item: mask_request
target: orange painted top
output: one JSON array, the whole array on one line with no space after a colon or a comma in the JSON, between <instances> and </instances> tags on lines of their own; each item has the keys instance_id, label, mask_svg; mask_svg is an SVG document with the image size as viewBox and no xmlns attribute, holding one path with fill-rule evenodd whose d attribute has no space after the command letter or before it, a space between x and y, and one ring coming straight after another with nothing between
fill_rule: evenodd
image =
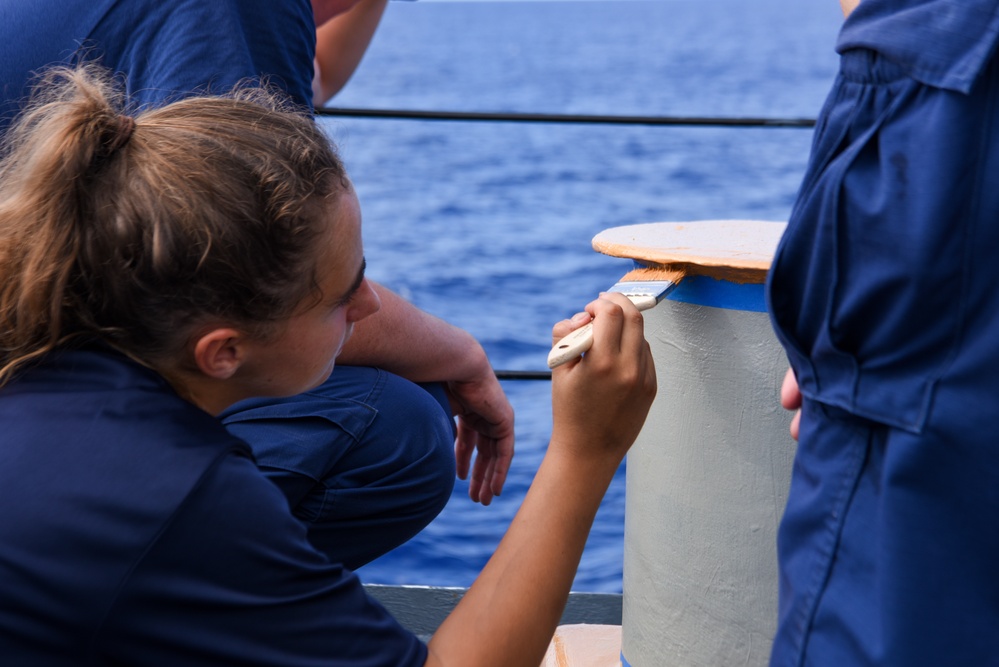
<instances>
[{"instance_id":1,"label":"orange painted top","mask_svg":"<svg viewBox=\"0 0 999 667\"><path fill-rule=\"evenodd\" d=\"M654 268L658 267L681 268L689 275L706 275L735 282L748 283L763 282L786 224L779 222L748 220L701 220L703 221L649 223L612 228L599 233L592 241L594 249L606 255L631 259Z\"/></svg>"}]
</instances>

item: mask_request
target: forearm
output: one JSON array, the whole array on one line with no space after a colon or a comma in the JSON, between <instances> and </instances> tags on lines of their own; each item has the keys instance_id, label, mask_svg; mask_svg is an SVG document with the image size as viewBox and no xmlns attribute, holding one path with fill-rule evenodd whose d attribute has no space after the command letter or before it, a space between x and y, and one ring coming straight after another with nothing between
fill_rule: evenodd
<instances>
[{"instance_id":1,"label":"forearm","mask_svg":"<svg viewBox=\"0 0 999 667\"><path fill-rule=\"evenodd\" d=\"M540 663L561 615L596 511L612 477L641 428L655 394L656 380L650 349L644 338L641 314L625 296L609 293L586 307L593 324L593 345L586 355L555 370L552 387L553 431L550 445L524 502L499 547L471 588L429 643L428 665L432 667L534 667ZM557 340L585 322L576 319L555 325L552 337Z\"/></svg>"},{"instance_id":2,"label":"forearm","mask_svg":"<svg viewBox=\"0 0 999 667\"><path fill-rule=\"evenodd\" d=\"M325 103L345 86L361 61L382 17L388 0L362 0L347 11L335 16L317 28L316 56L315 61L316 71L314 85L314 103L319 106Z\"/></svg>"},{"instance_id":3,"label":"forearm","mask_svg":"<svg viewBox=\"0 0 999 667\"><path fill-rule=\"evenodd\" d=\"M489 370L489 362L482 347L469 333L417 308L383 286L372 283L381 301L381 310L357 323L354 332L337 359L339 364L377 366L415 382L460 381L476 379Z\"/></svg>"},{"instance_id":4,"label":"forearm","mask_svg":"<svg viewBox=\"0 0 999 667\"><path fill-rule=\"evenodd\" d=\"M430 665L459 665L471 667L539 665L563 610L595 513L617 467L613 459L587 461L557 453L562 448L554 439L523 504L499 547L467 594L430 641Z\"/></svg>"}]
</instances>

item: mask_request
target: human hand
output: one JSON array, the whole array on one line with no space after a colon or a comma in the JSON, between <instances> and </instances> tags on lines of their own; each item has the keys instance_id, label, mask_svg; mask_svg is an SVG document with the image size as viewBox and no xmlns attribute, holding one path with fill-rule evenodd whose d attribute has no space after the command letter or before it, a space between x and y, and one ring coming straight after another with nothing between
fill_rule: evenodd
<instances>
[{"instance_id":1,"label":"human hand","mask_svg":"<svg viewBox=\"0 0 999 667\"><path fill-rule=\"evenodd\" d=\"M558 341L573 330L593 320L593 347L582 357L571 361L553 371L552 399L554 420L552 447L567 447L574 457L610 458L615 465L621 461L640 431L656 393L656 375L650 348L645 339L642 315L627 298L619 294L608 293L587 305L586 312L556 324L553 330L553 341Z\"/></svg>"},{"instance_id":2,"label":"human hand","mask_svg":"<svg viewBox=\"0 0 999 667\"><path fill-rule=\"evenodd\" d=\"M780 398L782 407L789 410L796 410L790 425L790 434L797 442L799 435L802 398L796 378L794 374L793 369L789 368L782 383L781 394Z\"/></svg>"},{"instance_id":3,"label":"human hand","mask_svg":"<svg viewBox=\"0 0 999 667\"><path fill-rule=\"evenodd\" d=\"M445 384L451 401L452 411L458 417L455 450L457 474L460 479L468 478L470 467L469 496L474 501L489 505L494 497L501 494L514 452L514 412L491 367L487 366L477 379L465 381L452 381ZM477 452L473 466L471 462L473 451Z\"/></svg>"}]
</instances>

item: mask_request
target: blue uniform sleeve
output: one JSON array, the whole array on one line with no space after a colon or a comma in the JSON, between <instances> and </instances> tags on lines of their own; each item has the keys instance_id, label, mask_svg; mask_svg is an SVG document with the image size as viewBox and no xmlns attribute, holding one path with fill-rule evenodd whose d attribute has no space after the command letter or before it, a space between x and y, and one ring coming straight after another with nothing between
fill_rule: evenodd
<instances>
[{"instance_id":1,"label":"blue uniform sleeve","mask_svg":"<svg viewBox=\"0 0 999 667\"><path fill-rule=\"evenodd\" d=\"M231 454L220 460L188 497L123 584L94 642L98 659L114 664L183 665L253 664L258 665L349 665L422 666L426 659L426 645L399 625L384 608L367 596L356 575L329 561L309 545L304 526L290 514L285 498L248 458Z\"/></svg>"}]
</instances>

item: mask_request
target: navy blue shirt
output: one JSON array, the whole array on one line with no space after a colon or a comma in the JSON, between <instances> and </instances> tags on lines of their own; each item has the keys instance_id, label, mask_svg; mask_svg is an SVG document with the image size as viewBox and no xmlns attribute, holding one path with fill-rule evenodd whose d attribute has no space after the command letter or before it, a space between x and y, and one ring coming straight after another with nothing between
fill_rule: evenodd
<instances>
[{"instance_id":1,"label":"navy blue shirt","mask_svg":"<svg viewBox=\"0 0 999 667\"><path fill-rule=\"evenodd\" d=\"M0 611L0 655L5 666L104 664L145 665L424 665L427 648L366 595L355 575L330 562L308 543L305 527L292 516L282 493L258 471L245 444L226 432L217 420L178 397L159 376L110 351L77 350L56 354L0 391Z\"/></svg>"},{"instance_id":2,"label":"navy blue shirt","mask_svg":"<svg viewBox=\"0 0 999 667\"><path fill-rule=\"evenodd\" d=\"M0 3L0 100L0 133L6 126L30 91L31 74L51 64L74 64L82 60L95 60L125 78L130 99L138 105L153 105L185 95L200 92L224 92L243 79L269 78L301 105L312 106L312 71L315 49L315 26L310 0L63 0Z\"/></svg>"}]
</instances>

